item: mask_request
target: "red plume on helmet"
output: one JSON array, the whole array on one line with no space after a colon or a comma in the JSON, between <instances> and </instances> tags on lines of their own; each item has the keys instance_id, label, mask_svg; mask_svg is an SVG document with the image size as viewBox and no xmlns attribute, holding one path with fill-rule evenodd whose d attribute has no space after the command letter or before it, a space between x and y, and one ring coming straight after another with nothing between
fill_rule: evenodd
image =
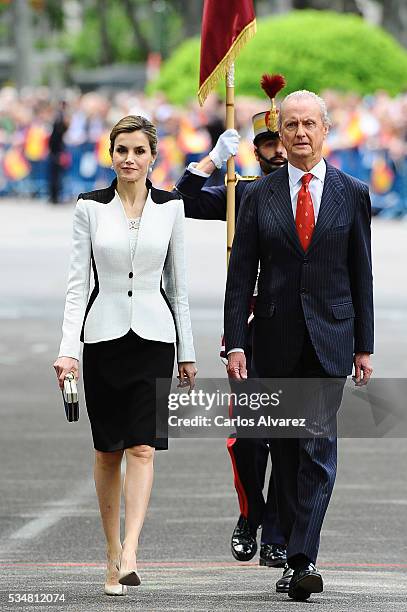
<instances>
[{"instance_id":1,"label":"red plume on helmet","mask_svg":"<svg viewBox=\"0 0 407 612\"><path fill-rule=\"evenodd\" d=\"M261 86L267 96L271 99L275 98L279 91L284 88L286 84L286 80L284 76L279 74L269 75L271 74L263 74L261 81Z\"/></svg>"}]
</instances>

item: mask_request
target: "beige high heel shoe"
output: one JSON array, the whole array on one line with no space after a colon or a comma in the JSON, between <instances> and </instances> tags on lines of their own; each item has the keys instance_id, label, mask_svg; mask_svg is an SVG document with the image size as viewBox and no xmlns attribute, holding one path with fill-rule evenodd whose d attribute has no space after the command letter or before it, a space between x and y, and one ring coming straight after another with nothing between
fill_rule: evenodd
<instances>
[{"instance_id":1,"label":"beige high heel shoe","mask_svg":"<svg viewBox=\"0 0 407 612\"><path fill-rule=\"evenodd\" d=\"M104 587L104 591L106 595L113 596L123 596L127 594L127 586L121 584L115 585L110 585L106 583L105 583Z\"/></svg>"},{"instance_id":2,"label":"beige high heel shoe","mask_svg":"<svg viewBox=\"0 0 407 612\"><path fill-rule=\"evenodd\" d=\"M120 584L110 584L107 582L105 582L104 589L105 594L111 596L123 596L127 594L127 586ZM113 565L117 571L118 567L117 562L108 562L107 566L106 575L106 580L113 577L109 575L109 565L115 564Z\"/></svg>"},{"instance_id":3,"label":"beige high heel shoe","mask_svg":"<svg viewBox=\"0 0 407 612\"><path fill-rule=\"evenodd\" d=\"M135 570L121 570L121 559L119 564L117 564L116 567L119 572L119 583L125 587L127 586L138 586L141 584L141 580L138 574Z\"/></svg>"}]
</instances>

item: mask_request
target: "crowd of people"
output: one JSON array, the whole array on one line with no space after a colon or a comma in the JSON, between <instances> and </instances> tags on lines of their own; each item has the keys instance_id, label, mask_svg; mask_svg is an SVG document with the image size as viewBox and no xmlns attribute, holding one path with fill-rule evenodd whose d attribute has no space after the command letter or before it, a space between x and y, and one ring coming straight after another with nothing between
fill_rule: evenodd
<instances>
[{"instance_id":1,"label":"crowd of people","mask_svg":"<svg viewBox=\"0 0 407 612\"><path fill-rule=\"evenodd\" d=\"M195 100L182 107L172 106L162 93L149 98L142 93L133 91L79 93L74 90L66 90L54 95L45 87L17 91L11 87L4 87L0 92L0 195L20 195L47 198L54 203L71 201L76 193L104 185L113 178L108 150L108 136L111 126L126 114L139 114L151 119L158 126L159 154L152 176L152 181L166 188L173 186L189 162L198 160L206 154L223 129L224 106L215 95L210 97L202 109ZM335 91L324 91L332 123L324 153L325 157L339 168L369 183L374 211L386 216L403 216L407 211L407 94L392 98L385 91L364 97L354 94L342 94ZM236 161L238 173L245 175L257 175L260 169L253 155L251 116L266 109L264 99L236 97L236 126L242 137ZM222 181L222 173L212 180Z\"/></svg>"}]
</instances>

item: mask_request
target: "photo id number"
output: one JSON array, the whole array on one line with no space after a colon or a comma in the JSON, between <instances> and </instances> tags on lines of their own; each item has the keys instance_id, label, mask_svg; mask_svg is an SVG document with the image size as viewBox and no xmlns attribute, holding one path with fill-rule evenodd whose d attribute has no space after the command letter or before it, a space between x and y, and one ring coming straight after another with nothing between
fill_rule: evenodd
<instances>
[{"instance_id":1,"label":"photo id number","mask_svg":"<svg viewBox=\"0 0 407 612\"><path fill-rule=\"evenodd\" d=\"M16 592L8 593L8 603L30 603L37 604L65 602L65 595L62 593L36 593Z\"/></svg>"}]
</instances>

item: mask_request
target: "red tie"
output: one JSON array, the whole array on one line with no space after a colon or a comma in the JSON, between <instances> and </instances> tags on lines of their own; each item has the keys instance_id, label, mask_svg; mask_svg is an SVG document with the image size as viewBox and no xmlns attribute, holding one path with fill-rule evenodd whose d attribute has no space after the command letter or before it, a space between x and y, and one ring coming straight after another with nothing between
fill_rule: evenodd
<instances>
[{"instance_id":1,"label":"red tie","mask_svg":"<svg viewBox=\"0 0 407 612\"><path fill-rule=\"evenodd\" d=\"M299 238L304 251L306 251L310 244L315 225L314 208L313 203L309 189L309 184L313 177L312 173L308 173L302 176L302 185L298 195L295 221Z\"/></svg>"}]
</instances>

